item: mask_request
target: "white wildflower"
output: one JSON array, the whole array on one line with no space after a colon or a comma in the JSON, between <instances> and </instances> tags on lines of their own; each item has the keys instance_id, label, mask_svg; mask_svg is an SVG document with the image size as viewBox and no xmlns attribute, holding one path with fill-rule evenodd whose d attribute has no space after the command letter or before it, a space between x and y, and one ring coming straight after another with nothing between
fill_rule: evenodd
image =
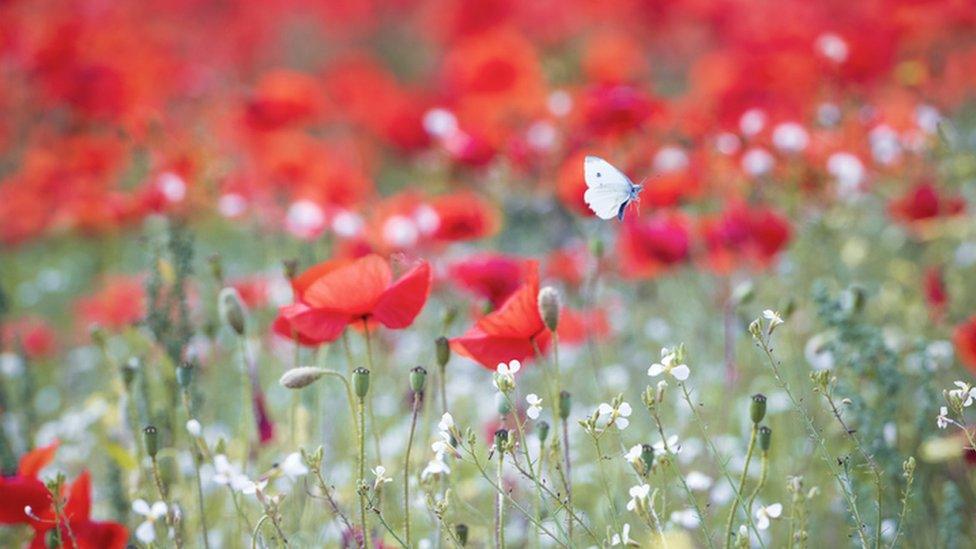
<instances>
[{"instance_id":1,"label":"white wildflower","mask_svg":"<svg viewBox=\"0 0 976 549\"><path fill-rule=\"evenodd\" d=\"M529 405L529 407L526 412L527 416L533 420L538 419L542 409L541 405L542 399L533 393L526 396L526 400Z\"/></svg>"},{"instance_id":2,"label":"white wildflower","mask_svg":"<svg viewBox=\"0 0 976 549\"><path fill-rule=\"evenodd\" d=\"M647 375L651 377L655 377L664 373L669 374L679 381L683 381L687 380L690 374L690 368L685 364L678 364L676 353L672 350L667 348L661 348L661 358L660 362L652 364L647 371Z\"/></svg>"},{"instance_id":3,"label":"white wildflower","mask_svg":"<svg viewBox=\"0 0 976 549\"><path fill-rule=\"evenodd\" d=\"M647 483L633 486L629 490L629 494L631 498L627 504L626 508L630 511L634 511L640 508L646 507L647 499L650 493L650 487Z\"/></svg>"},{"instance_id":4,"label":"white wildflower","mask_svg":"<svg viewBox=\"0 0 976 549\"><path fill-rule=\"evenodd\" d=\"M937 417L937 425L939 429L945 429L951 422L948 416L948 408L945 406L941 406L939 414Z\"/></svg>"},{"instance_id":5,"label":"white wildflower","mask_svg":"<svg viewBox=\"0 0 976 549\"><path fill-rule=\"evenodd\" d=\"M775 503L767 506L760 506L755 513L756 519L756 527L761 530L765 530L769 528L771 519L776 519L782 514L783 506L779 503Z\"/></svg>"},{"instance_id":6,"label":"white wildflower","mask_svg":"<svg viewBox=\"0 0 976 549\"><path fill-rule=\"evenodd\" d=\"M132 510L139 515L143 516L145 520L136 528L135 537L144 544L150 544L154 542L156 537L156 522L165 516L167 512L167 506L165 502L161 501L157 501L151 505L142 499L138 499L132 502Z\"/></svg>"}]
</instances>

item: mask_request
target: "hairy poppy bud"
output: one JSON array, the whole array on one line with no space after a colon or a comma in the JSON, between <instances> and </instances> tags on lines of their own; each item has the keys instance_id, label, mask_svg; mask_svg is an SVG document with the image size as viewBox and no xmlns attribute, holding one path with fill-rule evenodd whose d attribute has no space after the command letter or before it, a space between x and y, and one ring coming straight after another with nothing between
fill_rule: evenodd
<instances>
[{"instance_id":1,"label":"hairy poppy bud","mask_svg":"<svg viewBox=\"0 0 976 549\"><path fill-rule=\"evenodd\" d=\"M540 315L547 328L552 332L557 331L560 309L560 297L558 291L554 288L550 286L546 286L539 291L538 298L538 306Z\"/></svg>"},{"instance_id":2,"label":"hairy poppy bud","mask_svg":"<svg viewBox=\"0 0 976 549\"><path fill-rule=\"evenodd\" d=\"M443 336L437 338L435 342L436 350L436 356L438 364L441 368L444 368L450 359L451 353L449 342L447 338Z\"/></svg>"},{"instance_id":3,"label":"hairy poppy bud","mask_svg":"<svg viewBox=\"0 0 976 549\"><path fill-rule=\"evenodd\" d=\"M155 426L149 425L143 429L143 435L144 443L147 454L151 457L155 457L158 452L158 432Z\"/></svg>"},{"instance_id":4,"label":"hairy poppy bud","mask_svg":"<svg viewBox=\"0 0 976 549\"><path fill-rule=\"evenodd\" d=\"M176 368L176 378L178 383L181 388L186 389L189 387L192 381L194 366L192 362L188 361L184 361Z\"/></svg>"},{"instance_id":5,"label":"hairy poppy bud","mask_svg":"<svg viewBox=\"0 0 976 549\"><path fill-rule=\"evenodd\" d=\"M752 396L752 401L750 407L750 416L753 423L757 424L761 422L765 416L766 412L766 406L767 398L762 393L758 393Z\"/></svg>"},{"instance_id":6,"label":"hairy poppy bud","mask_svg":"<svg viewBox=\"0 0 976 549\"><path fill-rule=\"evenodd\" d=\"M461 546L466 546L468 539L468 534L469 530L467 524L460 523L455 526L455 533L458 540Z\"/></svg>"},{"instance_id":7,"label":"hairy poppy bud","mask_svg":"<svg viewBox=\"0 0 976 549\"><path fill-rule=\"evenodd\" d=\"M246 314L242 300L237 290L231 287L227 287L220 291L218 304L219 314L224 322L239 335L244 335L246 324Z\"/></svg>"},{"instance_id":8,"label":"hairy poppy bud","mask_svg":"<svg viewBox=\"0 0 976 549\"><path fill-rule=\"evenodd\" d=\"M420 366L417 366L411 370L409 378L411 388L414 393L422 393L425 389L427 374L427 370Z\"/></svg>"},{"instance_id":9,"label":"hairy poppy bud","mask_svg":"<svg viewBox=\"0 0 976 549\"><path fill-rule=\"evenodd\" d=\"M651 471L653 466L654 460L654 450L652 445L648 444L642 444L640 458L642 463L644 467L644 471Z\"/></svg>"},{"instance_id":10,"label":"hairy poppy bud","mask_svg":"<svg viewBox=\"0 0 976 549\"><path fill-rule=\"evenodd\" d=\"M279 384L290 389L299 389L307 386L321 378L326 372L324 369L316 367L297 367L288 370L283 374L279 380Z\"/></svg>"},{"instance_id":11,"label":"hairy poppy bud","mask_svg":"<svg viewBox=\"0 0 976 549\"><path fill-rule=\"evenodd\" d=\"M508 441L509 435L508 430L504 429L500 429L495 431L494 436L494 441L495 449L499 452L504 452Z\"/></svg>"},{"instance_id":12,"label":"hairy poppy bud","mask_svg":"<svg viewBox=\"0 0 976 549\"><path fill-rule=\"evenodd\" d=\"M536 422L537 434L539 439L541 443L544 443L548 437L550 430L550 424L543 420Z\"/></svg>"},{"instance_id":13,"label":"hairy poppy bud","mask_svg":"<svg viewBox=\"0 0 976 549\"><path fill-rule=\"evenodd\" d=\"M771 442L771 429L765 426L762 426L759 431L759 441L760 449L764 452L768 452Z\"/></svg>"},{"instance_id":14,"label":"hairy poppy bud","mask_svg":"<svg viewBox=\"0 0 976 549\"><path fill-rule=\"evenodd\" d=\"M370 370L360 367L355 369L352 375L352 383L355 394L361 399L367 395L369 389L370 379Z\"/></svg>"},{"instance_id":15,"label":"hairy poppy bud","mask_svg":"<svg viewBox=\"0 0 976 549\"><path fill-rule=\"evenodd\" d=\"M560 418L564 420L568 418L570 412L571 406L571 396L569 392L564 390L559 393L558 404L558 409Z\"/></svg>"}]
</instances>

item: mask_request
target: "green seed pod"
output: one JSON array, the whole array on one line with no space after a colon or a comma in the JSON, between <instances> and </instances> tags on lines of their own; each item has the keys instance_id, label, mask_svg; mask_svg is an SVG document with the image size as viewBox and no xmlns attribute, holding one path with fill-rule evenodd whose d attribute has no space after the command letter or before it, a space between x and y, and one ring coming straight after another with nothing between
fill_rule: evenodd
<instances>
[{"instance_id":1,"label":"green seed pod","mask_svg":"<svg viewBox=\"0 0 976 549\"><path fill-rule=\"evenodd\" d=\"M560 309L560 297L558 291L550 285L540 290L538 296L538 306L540 315L546 327L552 332L557 331Z\"/></svg>"},{"instance_id":2,"label":"green seed pod","mask_svg":"<svg viewBox=\"0 0 976 549\"><path fill-rule=\"evenodd\" d=\"M540 443L544 443L548 437L550 430L550 426L548 422L543 420L536 423L537 432Z\"/></svg>"},{"instance_id":3,"label":"green seed pod","mask_svg":"<svg viewBox=\"0 0 976 549\"><path fill-rule=\"evenodd\" d=\"M560 418L564 420L568 418L570 412L571 406L571 396L569 392L564 390L559 393L558 403L558 407L559 413Z\"/></svg>"},{"instance_id":4,"label":"green seed pod","mask_svg":"<svg viewBox=\"0 0 976 549\"><path fill-rule=\"evenodd\" d=\"M222 319L232 330L240 336L244 336L246 325L246 312L241 297L236 289L230 287L226 287L219 293L218 308L219 312Z\"/></svg>"},{"instance_id":5,"label":"green seed pod","mask_svg":"<svg viewBox=\"0 0 976 549\"><path fill-rule=\"evenodd\" d=\"M155 457L158 452L158 432L155 426L150 425L144 428L143 433L144 443L147 454L151 457Z\"/></svg>"},{"instance_id":6,"label":"green seed pod","mask_svg":"<svg viewBox=\"0 0 976 549\"><path fill-rule=\"evenodd\" d=\"M184 361L176 368L176 378L178 383L181 388L186 389L190 386L192 382L194 366L192 362L188 361Z\"/></svg>"},{"instance_id":7,"label":"green seed pod","mask_svg":"<svg viewBox=\"0 0 976 549\"><path fill-rule=\"evenodd\" d=\"M752 401L750 407L750 416L753 423L756 424L760 423L764 419L766 412L766 406L767 398L762 393L758 393L752 396Z\"/></svg>"},{"instance_id":8,"label":"green seed pod","mask_svg":"<svg viewBox=\"0 0 976 549\"><path fill-rule=\"evenodd\" d=\"M455 526L455 533L458 540L461 546L466 546L468 540L468 536L469 530L467 524L460 523Z\"/></svg>"},{"instance_id":9,"label":"green seed pod","mask_svg":"<svg viewBox=\"0 0 976 549\"><path fill-rule=\"evenodd\" d=\"M437 338L435 342L437 363L442 368L444 368L450 359L451 353L449 342L447 338L443 336Z\"/></svg>"},{"instance_id":10,"label":"green seed pod","mask_svg":"<svg viewBox=\"0 0 976 549\"><path fill-rule=\"evenodd\" d=\"M360 367L355 369L352 375L352 383L354 392L360 399L365 398L369 390L370 378L370 370Z\"/></svg>"},{"instance_id":11,"label":"green seed pod","mask_svg":"<svg viewBox=\"0 0 976 549\"><path fill-rule=\"evenodd\" d=\"M495 431L494 436L494 443L496 451L501 452L505 452L505 447L508 441L509 435L508 431L505 429L500 429Z\"/></svg>"},{"instance_id":12,"label":"green seed pod","mask_svg":"<svg viewBox=\"0 0 976 549\"><path fill-rule=\"evenodd\" d=\"M427 372L423 367L417 366L411 370L409 378L411 389L414 393L423 393L426 384Z\"/></svg>"},{"instance_id":13,"label":"green seed pod","mask_svg":"<svg viewBox=\"0 0 976 549\"><path fill-rule=\"evenodd\" d=\"M760 448L764 453L768 451L770 447L771 441L771 429L765 426L764 426L759 429L759 442Z\"/></svg>"}]
</instances>

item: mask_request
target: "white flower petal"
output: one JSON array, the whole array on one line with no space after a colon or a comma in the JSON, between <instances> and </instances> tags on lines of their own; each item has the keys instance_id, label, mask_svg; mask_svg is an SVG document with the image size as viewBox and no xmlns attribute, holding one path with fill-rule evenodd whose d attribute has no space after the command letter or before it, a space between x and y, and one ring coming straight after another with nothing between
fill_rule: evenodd
<instances>
[{"instance_id":1,"label":"white flower petal","mask_svg":"<svg viewBox=\"0 0 976 549\"><path fill-rule=\"evenodd\" d=\"M142 544L151 544L155 539L155 526L153 522L149 521L145 521L138 526L135 532L135 536Z\"/></svg>"},{"instance_id":2,"label":"white flower petal","mask_svg":"<svg viewBox=\"0 0 976 549\"><path fill-rule=\"evenodd\" d=\"M150 506L145 500L141 499L137 499L132 502L132 507L133 511L140 515L145 516L149 516L151 512Z\"/></svg>"},{"instance_id":3,"label":"white flower petal","mask_svg":"<svg viewBox=\"0 0 976 549\"><path fill-rule=\"evenodd\" d=\"M681 382L687 380L690 374L690 368L686 365L682 364L672 368L670 374Z\"/></svg>"}]
</instances>

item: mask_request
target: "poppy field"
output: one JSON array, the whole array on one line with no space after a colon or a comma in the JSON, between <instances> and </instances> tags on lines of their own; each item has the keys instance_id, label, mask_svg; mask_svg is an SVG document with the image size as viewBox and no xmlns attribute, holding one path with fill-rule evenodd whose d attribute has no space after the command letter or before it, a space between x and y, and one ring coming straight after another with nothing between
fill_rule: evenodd
<instances>
[{"instance_id":1,"label":"poppy field","mask_svg":"<svg viewBox=\"0 0 976 549\"><path fill-rule=\"evenodd\" d=\"M671 0L287 0L279 2L182 0L8 0L0 12L0 547L65 548L664 548L973 547L976 533L976 8L970 0Z\"/></svg>"}]
</instances>

